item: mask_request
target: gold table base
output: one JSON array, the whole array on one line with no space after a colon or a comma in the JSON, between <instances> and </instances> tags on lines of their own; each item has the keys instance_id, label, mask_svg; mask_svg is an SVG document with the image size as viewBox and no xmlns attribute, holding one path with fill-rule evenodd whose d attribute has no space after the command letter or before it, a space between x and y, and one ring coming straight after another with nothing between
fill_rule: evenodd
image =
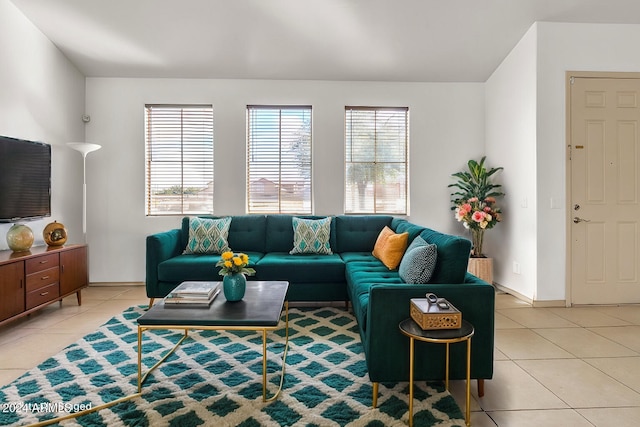
<instances>
[{"instance_id":1,"label":"gold table base","mask_svg":"<svg viewBox=\"0 0 640 427\"><path fill-rule=\"evenodd\" d=\"M284 304L285 312L285 346L282 358L282 368L280 382L277 392L272 396L267 399L266 381L267 383L267 364L266 360L267 350L266 340L267 336L267 332L276 330L279 326L271 327L230 327L218 326L214 327L200 326L186 326L182 325L176 326L168 325L138 326L138 387L137 392L104 404L96 406L86 410L77 412L60 417L47 420L30 425L30 427L42 427L61 422L62 421L79 417L94 412L111 407L118 404L141 396L142 385L152 371L162 364L179 346L188 336L188 330L228 330L261 331L263 340L263 402L270 402L276 400L281 392L284 379L289 340L289 328L288 303L286 300ZM184 335L162 358L142 376L142 331L152 329L175 329L184 330Z\"/></svg>"},{"instance_id":2,"label":"gold table base","mask_svg":"<svg viewBox=\"0 0 640 427\"><path fill-rule=\"evenodd\" d=\"M263 371L262 375L263 389L263 402L270 402L276 400L282 389L284 379L289 340L289 329L288 302L285 300L285 346L282 358L282 367L279 387L276 393L267 399L267 332L277 330L278 326L271 327L255 326L215 326L163 325L138 325L138 395L141 393L142 385L150 374L166 360L181 344L188 336L188 330L224 330L253 331L262 332L263 360ZM142 335L145 330L165 330L170 329L184 330L184 335L171 349L142 376Z\"/></svg>"},{"instance_id":3,"label":"gold table base","mask_svg":"<svg viewBox=\"0 0 640 427\"><path fill-rule=\"evenodd\" d=\"M469 334L463 336L448 338L430 338L414 334L406 330L401 327L400 329L403 334L409 337L410 348L409 351L410 362L409 371L409 426L413 427L413 408L414 386L414 365L415 359L414 354L415 340L426 342L446 345L445 380L445 387L448 392L449 384L450 344L459 342L466 341L467 345L466 350L466 397L465 422L467 426L471 426L470 411L470 399L471 395L470 390L471 345L471 338L474 334L473 327Z\"/></svg>"}]
</instances>

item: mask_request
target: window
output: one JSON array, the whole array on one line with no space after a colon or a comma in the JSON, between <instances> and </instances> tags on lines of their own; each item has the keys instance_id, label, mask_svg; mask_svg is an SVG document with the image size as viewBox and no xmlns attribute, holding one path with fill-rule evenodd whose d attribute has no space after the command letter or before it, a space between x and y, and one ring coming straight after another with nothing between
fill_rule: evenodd
<instances>
[{"instance_id":1,"label":"window","mask_svg":"<svg viewBox=\"0 0 640 427\"><path fill-rule=\"evenodd\" d=\"M362 213L407 214L407 192L408 108L362 107L345 107L345 213Z\"/></svg>"},{"instance_id":2,"label":"window","mask_svg":"<svg viewBox=\"0 0 640 427\"><path fill-rule=\"evenodd\" d=\"M145 127L146 153L146 214L150 216L155 215L204 214L213 212L213 111L211 105L146 105Z\"/></svg>"},{"instance_id":3,"label":"window","mask_svg":"<svg viewBox=\"0 0 640 427\"><path fill-rule=\"evenodd\" d=\"M311 106L247 106L247 209L249 213L277 213L308 214L312 212L311 199Z\"/></svg>"}]
</instances>

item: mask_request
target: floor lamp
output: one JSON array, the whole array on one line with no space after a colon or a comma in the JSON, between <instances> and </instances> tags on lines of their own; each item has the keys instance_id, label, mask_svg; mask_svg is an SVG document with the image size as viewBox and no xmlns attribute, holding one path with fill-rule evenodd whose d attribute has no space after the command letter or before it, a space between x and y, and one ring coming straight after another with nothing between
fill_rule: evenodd
<instances>
[{"instance_id":1,"label":"floor lamp","mask_svg":"<svg viewBox=\"0 0 640 427\"><path fill-rule=\"evenodd\" d=\"M86 165L86 157L89 153L97 150L101 148L101 146L97 144L82 142L68 142L67 145L71 148L81 153L83 157L83 213L82 222L84 243L87 243L86 232Z\"/></svg>"}]
</instances>

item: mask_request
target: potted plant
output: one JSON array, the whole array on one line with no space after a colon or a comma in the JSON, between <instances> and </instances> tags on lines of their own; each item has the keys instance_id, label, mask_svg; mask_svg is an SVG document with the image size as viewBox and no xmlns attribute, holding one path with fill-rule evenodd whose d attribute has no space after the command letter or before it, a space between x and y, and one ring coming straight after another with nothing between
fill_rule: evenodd
<instances>
[{"instance_id":1,"label":"potted plant","mask_svg":"<svg viewBox=\"0 0 640 427\"><path fill-rule=\"evenodd\" d=\"M501 185L492 182L492 176L504 168L498 167L487 169L485 165L486 155L479 162L472 160L468 160L468 171L463 171L452 174L458 181L447 186L458 190L451 194L452 209L457 220L462 223L464 227L470 231L473 244L471 258L487 258L483 251L484 232L494 227L501 219L501 210L496 205L496 198L505 195L500 189ZM490 280L484 279L490 283L492 282L492 273Z\"/></svg>"},{"instance_id":2,"label":"potted plant","mask_svg":"<svg viewBox=\"0 0 640 427\"><path fill-rule=\"evenodd\" d=\"M219 274L223 276L223 291L226 299L231 302L240 301L244 296L246 288L246 275L251 275L255 274L255 269L247 267L249 263L249 256L243 253L234 253L231 251L227 251L221 254L220 260L216 263L216 267L221 267Z\"/></svg>"}]
</instances>

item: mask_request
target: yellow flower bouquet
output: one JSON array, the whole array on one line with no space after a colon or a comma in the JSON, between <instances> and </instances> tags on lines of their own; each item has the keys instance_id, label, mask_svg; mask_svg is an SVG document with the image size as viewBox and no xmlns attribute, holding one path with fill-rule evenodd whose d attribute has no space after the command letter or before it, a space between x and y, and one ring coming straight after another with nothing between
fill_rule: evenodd
<instances>
[{"instance_id":1,"label":"yellow flower bouquet","mask_svg":"<svg viewBox=\"0 0 640 427\"><path fill-rule=\"evenodd\" d=\"M234 253L231 251L227 251L223 253L222 252L220 260L216 263L216 267L221 267L219 273L220 275L239 274L251 275L255 274L255 270L252 268L248 268L249 258L245 253Z\"/></svg>"}]
</instances>

